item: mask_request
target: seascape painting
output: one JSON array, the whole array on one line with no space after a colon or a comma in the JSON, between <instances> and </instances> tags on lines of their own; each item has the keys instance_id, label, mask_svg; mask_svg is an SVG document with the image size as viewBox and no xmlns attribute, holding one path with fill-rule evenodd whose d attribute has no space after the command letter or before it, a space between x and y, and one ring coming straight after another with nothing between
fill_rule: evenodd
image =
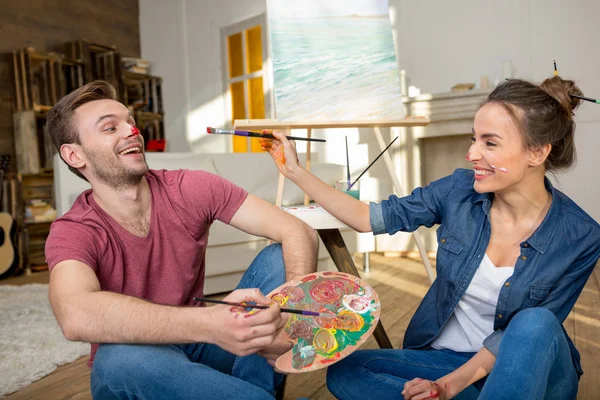
<instances>
[{"instance_id":1,"label":"seascape painting","mask_svg":"<svg viewBox=\"0 0 600 400\"><path fill-rule=\"evenodd\" d=\"M359 120L403 117L400 83L387 0L268 0L267 4L273 72L276 116L277 120Z\"/></svg>"},{"instance_id":2,"label":"seascape painting","mask_svg":"<svg viewBox=\"0 0 600 400\"><path fill-rule=\"evenodd\" d=\"M269 294L269 298L279 303L281 307L292 309L317 312L323 315L317 317L290 313L284 332L293 344L293 348L278 358L275 365L278 370L289 373L301 373L322 369L344 358L360 347L372 334L379 320L381 310L378 296L370 286L357 277L339 272L316 272L286 283Z\"/></svg>"}]
</instances>

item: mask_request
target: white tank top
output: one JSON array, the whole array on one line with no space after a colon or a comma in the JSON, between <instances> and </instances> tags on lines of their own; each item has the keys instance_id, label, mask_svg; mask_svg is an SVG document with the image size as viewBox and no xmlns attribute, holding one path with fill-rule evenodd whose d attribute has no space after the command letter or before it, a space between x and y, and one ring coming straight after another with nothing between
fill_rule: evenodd
<instances>
[{"instance_id":1,"label":"white tank top","mask_svg":"<svg viewBox=\"0 0 600 400\"><path fill-rule=\"evenodd\" d=\"M448 349L459 352L478 352L483 346L483 340L493 332L494 319L500 290L505 282L514 272L514 267L496 267L486 253L469 286L459 302L454 312L438 337L432 344L433 349Z\"/></svg>"}]
</instances>

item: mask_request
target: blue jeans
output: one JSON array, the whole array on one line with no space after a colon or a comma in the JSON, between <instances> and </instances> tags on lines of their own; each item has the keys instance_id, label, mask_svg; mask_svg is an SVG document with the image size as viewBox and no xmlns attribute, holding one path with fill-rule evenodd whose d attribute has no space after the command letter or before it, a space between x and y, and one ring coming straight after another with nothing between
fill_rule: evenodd
<instances>
[{"instance_id":1,"label":"blue jeans","mask_svg":"<svg viewBox=\"0 0 600 400\"><path fill-rule=\"evenodd\" d=\"M501 342L498 356L490 375L463 390L455 399L511 399L553 399L560 400L577 398L578 379L566 338L559 322L552 312L544 308L531 308L518 312L508 325ZM340 362L329 367L327 375L327 386L333 395L342 400L353 399L374 399L378 400L391 399L401 399L401 393L406 382L416 378L436 380L452 372L469 360L476 353L461 353L448 350L392 350L357 351Z\"/></svg>"},{"instance_id":2,"label":"blue jeans","mask_svg":"<svg viewBox=\"0 0 600 400\"><path fill-rule=\"evenodd\" d=\"M212 344L199 343L192 344L154 345L132 344L103 344L99 347L94 360L91 376L91 391L94 399L254 399L272 399L275 391L283 381L283 375L276 373L263 357L256 355L238 357ZM285 282L285 272L281 248L280 244L273 244L262 250L244 274L237 288L259 288L265 295Z\"/></svg>"}]
</instances>

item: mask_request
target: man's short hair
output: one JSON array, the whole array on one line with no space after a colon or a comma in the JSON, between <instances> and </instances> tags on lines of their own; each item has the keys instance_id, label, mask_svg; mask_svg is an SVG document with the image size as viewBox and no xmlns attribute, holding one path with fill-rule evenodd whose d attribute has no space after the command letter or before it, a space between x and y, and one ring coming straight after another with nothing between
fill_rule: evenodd
<instances>
[{"instance_id":1,"label":"man's short hair","mask_svg":"<svg viewBox=\"0 0 600 400\"><path fill-rule=\"evenodd\" d=\"M60 156L60 149L63 144L81 144L78 129L74 124L74 118L75 110L81 106L92 101L108 99L111 100L117 100L117 96L115 88L109 83L101 80L98 80L88 83L65 96L56 103L48 113L46 121L48 133ZM70 170L78 176L87 181L78 169L68 165L62 156L60 157L68 166Z\"/></svg>"}]
</instances>

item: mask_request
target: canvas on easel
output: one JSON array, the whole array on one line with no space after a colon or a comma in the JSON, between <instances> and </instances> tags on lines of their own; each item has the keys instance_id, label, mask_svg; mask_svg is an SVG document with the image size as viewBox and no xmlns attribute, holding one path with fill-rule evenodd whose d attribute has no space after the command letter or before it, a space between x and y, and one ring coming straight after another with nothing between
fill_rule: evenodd
<instances>
[{"instance_id":1,"label":"canvas on easel","mask_svg":"<svg viewBox=\"0 0 600 400\"><path fill-rule=\"evenodd\" d=\"M275 105L275 120L234 120L235 129L278 129L289 135L290 129L306 129L306 137L311 137L312 129L346 129L354 135L354 144L364 144L363 150L373 154L351 155L350 160L362 160L363 165L352 164L360 170L367 166L369 159L387 147L380 128L390 127L423 126L430 122L424 119L404 118L400 79L387 0L267 0L267 12ZM385 168L398 194L404 193L389 154L384 153ZM434 274L418 231L413 234L431 282L434 278ZM375 134L376 144L369 146L368 139L359 143L359 128L371 128ZM285 179L280 174L275 205L280 207ZM331 135L328 146L342 148L343 135ZM335 152L327 152L326 162L344 164L347 160L333 158ZM310 171L311 147L307 141L306 152L306 169ZM306 195L304 204L308 205L310 199Z\"/></svg>"},{"instance_id":2,"label":"canvas on easel","mask_svg":"<svg viewBox=\"0 0 600 400\"><path fill-rule=\"evenodd\" d=\"M278 121L295 120L318 120L323 121L404 118L398 69L387 0L267 0L267 6L273 73L276 117Z\"/></svg>"}]
</instances>

